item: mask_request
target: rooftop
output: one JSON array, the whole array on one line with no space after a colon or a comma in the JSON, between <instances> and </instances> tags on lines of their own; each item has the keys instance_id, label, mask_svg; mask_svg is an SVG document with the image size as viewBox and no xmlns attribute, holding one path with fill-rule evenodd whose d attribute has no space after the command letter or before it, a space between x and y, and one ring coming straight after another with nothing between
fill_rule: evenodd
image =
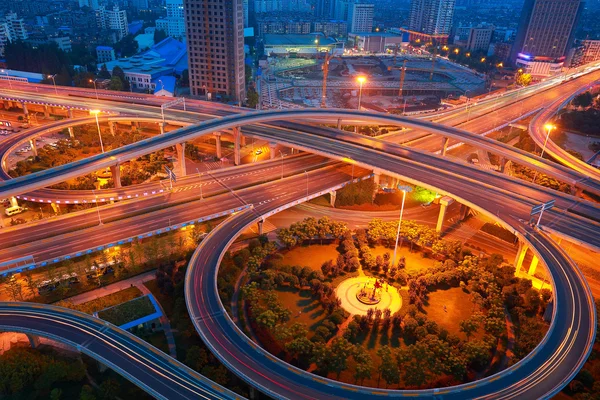
<instances>
[{"instance_id":1,"label":"rooftop","mask_svg":"<svg viewBox=\"0 0 600 400\"><path fill-rule=\"evenodd\" d=\"M315 42L316 36L313 34L308 34L304 35L300 34L265 34L264 37L265 44L270 45L281 45L304 46L315 46ZM319 36L319 46L324 46L333 45L337 43L335 39Z\"/></svg>"}]
</instances>

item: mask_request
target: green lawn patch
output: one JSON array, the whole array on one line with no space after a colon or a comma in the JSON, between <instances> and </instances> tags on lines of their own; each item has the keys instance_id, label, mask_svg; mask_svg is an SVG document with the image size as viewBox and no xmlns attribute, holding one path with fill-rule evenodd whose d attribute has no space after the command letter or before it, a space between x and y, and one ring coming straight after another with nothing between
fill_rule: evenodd
<instances>
[{"instance_id":1,"label":"green lawn patch","mask_svg":"<svg viewBox=\"0 0 600 400\"><path fill-rule=\"evenodd\" d=\"M429 320L435 321L441 327L445 328L450 333L455 334L464 339L466 338L465 334L460 332L459 323L464 320L470 318L473 312L473 306L470 295L459 288L452 288L445 290L439 290L429 293L428 304L423 308ZM443 309L446 305L446 310Z\"/></svg>"},{"instance_id":2,"label":"green lawn patch","mask_svg":"<svg viewBox=\"0 0 600 400\"><path fill-rule=\"evenodd\" d=\"M104 310L98 313L98 317L115 325L120 326L136 320L154 313L155 309L150 299L146 296L144 296L130 301Z\"/></svg>"},{"instance_id":3,"label":"green lawn patch","mask_svg":"<svg viewBox=\"0 0 600 400\"><path fill-rule=\"evenodd\" d=\"M422 252L410 252L406 244L398 250L397 258L404 256L406 261L405 268L406 273L413 272L423 271L423 269L428 269L434 266L436 260L429 258L424 258ZM370 249L373 256L383 255L387 252L393 257L394 248L389 248L379 245Z\"/></svg>"},{"instance_id":4,"label":"green lawn patch","mask_svg":"<svg viewBox=\"0 0 600 400\"><path fill-rule=\"evenodd\" d=\"M320 271L323 263L329 260L336 260L339 254L336 249L338 244L328 244L324 245L316 244L308 246L297 246L288 251L283 251L279 254L283 256L280 260L276 260L274 264L277 267L284 265L288 265L292 266L297 265L302 267L307 266L312 269Z\"/></svg>"},{"instance_id":5,"label":"green lawn patch","mask_svg":"<svg viewBox=\"0 0 600 400\"><path fill-rule=\"evenodd\" d=\"M306 290L299 291L295 289L283 287L276 289L277 296L283 305L292 312L289 323L287 324L300 323L305 324L309 332L309 338L313 336L314 332L328 316L318 300L312 297L310 291Z\"/></svg>"},{"instance_id":6,"label":"green lawn patch","mask_svg":"<svg viewBox=\"0 0 600 400\"><path fill-rule=\"evenodd\" d=\"M128 288L90 301L81 304L75 305L66 301L59 301L56 305L78 310L90 314L121 304L142 296L142 292L136 287L130 287Z\"/></svg>"}]
</instances>

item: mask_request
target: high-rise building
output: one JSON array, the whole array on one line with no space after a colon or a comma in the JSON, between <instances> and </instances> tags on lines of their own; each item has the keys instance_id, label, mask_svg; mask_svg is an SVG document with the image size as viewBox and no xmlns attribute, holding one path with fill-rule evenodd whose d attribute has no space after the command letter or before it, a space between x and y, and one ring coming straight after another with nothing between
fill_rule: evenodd
<instances>
[{"instance_id":1,"label":"high-rise building","mask_svg":"<svg viewBox=\"0 0 600 400\"><path fill-rule=\"evenodd\" d=\"M336 0L335 3L334 12L334 16L336 20L339 20L348 21L348 17L350 8L351 6L354 2L354 0Z\"/></svg>"},{"instance_id":2,"label":"high-rise building","mask_svg":"<svg viewBox=\"0 0 600 400\"><path fill-rule=\"evenodd\" d=\"M454 10L455 0L411 0L411 6L409 18L409 29L417 32L424 33L428 35L447 35L450 31Z\"/></svg>"},{"instance_id":3,"label":"high-rise building","mask_svg":"<svg viewBox=\"0 0 600 400\"><path fill-rule=\"evenodd\" d=\"M315 6L315 15L317 18L326 19L335 18L335 4L336 0L317 0Z\"/></svg>"},{"instance_id":4,"label":"high-rise building","mask_svg":"<svg viewBox=\"0 0 600 400\"><path fill-rule=\"evenodd\" d=\"M360 33L371 32L373 28L374 9L374 5L372 4L355 3L350 5L347 19L349 28L351 32L356 33Z\"/></svg>"},{"instance_id":5,"label":"high-rise building","mask_svg":"<svg viewBox=\"0 0 600 400\"><path fill-rule=\"evenodd\" d=\"M184 5L188 54L190 89L192 95L197 96L207 93L222 95L241 104L245 99L244 41L243 34L243 7L242 0L185 0Z\"/></svg>"},{"instance_id":6,"label":"high-rise building","mask_svg":"<svg viewBox=\"0 0 600 400\"><path fill-rule=\"evenodd\" d=\"M166 18L156 19L156 28L165 32L169 36L177 38L182 38L185 34L185 21L183 0L166 0L166 10L167 14Z\"/></svg>"},{"instance_id":7,"label":"high-rise building","mask_svg":"<svg viewBox=\"0 0 600 400\"><path fill-rule=\"evenodd\" d=\"M467 50L472 51L483 50L487 52L490 45L494 29L491 27L474 27L476 28L471 28L469 34L466 46Z\"/></svg>"},{"instance_id":8,"label":"high-rise building","mask_svg":"<svg viewBox=\"0 0 600 400\"><path fill-rule=\"evenodd\" d=\"M102 29L114 31L116 35L117 40L120 40L129 33L127 15L125 10L120 10L118 6L114 6L112 10L108 10L101 6L96 12L97 26Z\"/></svg>"},{"instance_id":9,"label":"high-rise building","mask_svg":"<svg viewBox=\"0 0 600 400\"><path fill-rule=\"evenodd\" d=\"M511 60L518 66L535 75L551 75L560 71L566 55L573 42L574 28L583 9L583 0L525 0L515 42L512 49Z\"/></svg>"},{"instance_id":10,"label":"high-rise building","mask_svg":"<svg viewBox=\"0 0 600 400\"><path fill-rule=\"evenodd\" d=\"M79 7L88 7L94 10L96 10L100 7L99 6L98 0L79 0Z\"/></svg>"}]
</instances>

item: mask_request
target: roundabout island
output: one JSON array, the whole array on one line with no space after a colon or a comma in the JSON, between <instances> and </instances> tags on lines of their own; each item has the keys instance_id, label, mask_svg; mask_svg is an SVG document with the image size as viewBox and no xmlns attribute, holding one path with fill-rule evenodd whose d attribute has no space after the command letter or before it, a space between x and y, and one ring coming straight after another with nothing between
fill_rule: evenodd
<instances>
[{"instance_id":1,"label":"roundabout island","mask_svg":"<svg viewBox=\"0 0 600 400\"><path fill-rule=\"evenodd\" d=\"M400 310L402 305L402 299L396 287L389 285L386 281L372 277L362 276L350 278L343 281L336 287L336 295L340 298L342 307L352 315L367 315L369 309L389 309L392 314Z\"/></svg>"}]
</instances>

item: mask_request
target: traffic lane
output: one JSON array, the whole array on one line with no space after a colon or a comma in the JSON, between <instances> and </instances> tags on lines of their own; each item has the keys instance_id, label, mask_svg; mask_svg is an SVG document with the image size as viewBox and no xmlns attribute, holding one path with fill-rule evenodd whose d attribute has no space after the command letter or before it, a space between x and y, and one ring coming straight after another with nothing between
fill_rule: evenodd
<instances>
[{"instance_id":1,"label":"traffic lane","mask_svg":"<svg viewBox=\"0 0 600 400\"><path fill-rule=\"evenodd\" d=\"M239 190L233 196L230 192L203 200L198 200L150 213L91 227L77 232L72 232L33 242L14 246L5 249L0 252L0 262L7 261L27 255L32 255L37 262L49 260L68 254L82 251L102 245L110 241L116 241L125 239L167 226L194 220L247 204L265 204L275 198L270 196L277 196L290 185L305 187L305 176L302 174L280 180ZM321 176L326 181L336 174L339 168L347 168L347 166L331 166L320 170L311 172ZM354 172L357 177L367 172L357 167ZM90 214L89 218L94 221L94 214Z\"/></svg>"},{"instance_id":2,"label":"traffic lane","mask_svg":"<svg viewBox=\"0 0 600 400\"><path fill-rule=\"evenodd\" d=\"M210 197L228 191L218 182L226 182L229 187L234 190L252 184L256 184L281 178L281 163L268 162L256 167L235 169L203 175L201 183L187 187L179 187L176 192L168 191L161 195L97 207L85 211L68 214L55 220L50 220L30 226L26 225L18 229L12 229L7 232L0 232L0 250L19 244L39 240L96 225L99 219L105 222L120 218L125 218L143 212L152 212L174 204L199 199L201 187L203 197ZM305 154L298 157L294 156L288 159L284 159L284 175L288 175L332 165L336 162L323 157Z\"/></svg>"},{"instance_id":3,"label":"traffic lane","mask_svg":"<svg viewBox=\"0 0 600 400\"><path fill-rule=\"evenodd\" d=\"M85 320L79 320L72 316L60 312L58 306L56 311L51 312L37 308L19 310L12 307L6 311L0 305L1 327L11 327L16 331L21 331L25 328L37 331L41 336L52 335L54 339L63 339L68 341L72 344L80 346L78 350L82 351L95 358L104 359L120 368L139 382L143 383L165 398L172 399L178 398L193 399L203 398L208 399L223 399L223 393L214 390L209 382L202 383L198 376L190 375L179 362L173 360L173 364L169 361L170 357L158 350L152 351L150 345L140 346L131 338L125 337L123 330L114 336L111 330L116 328L106 328L99 319L97 324L91 324Z\"/></svg>"}]
</instances>

